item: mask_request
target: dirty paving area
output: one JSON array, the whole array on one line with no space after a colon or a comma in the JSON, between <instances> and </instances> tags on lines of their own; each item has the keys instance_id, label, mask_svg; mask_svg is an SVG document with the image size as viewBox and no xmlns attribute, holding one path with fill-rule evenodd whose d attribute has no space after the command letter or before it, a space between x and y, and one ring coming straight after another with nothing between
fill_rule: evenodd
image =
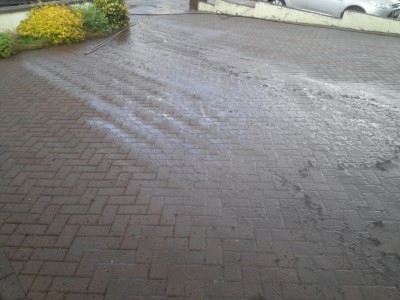
<instances>
[{"instance_id":1,"label":"dirty paving area","mask_svg":"<svg viewBox=\"0 0 400 300\"><path fill-rule=\"evenodd\" d=\"M400 299L400 95L400 61L393 58L400 54L400 42L398 38L237 18L222 19L214 15L184 15L180 16L132 16L131 24L138 24L92 54L83 55L102 41L96 40L79 45L64 46L21 54L0 62L0 263L0 286L3 299L154 299L371 299Z\"/></svg>"}]
</instances>

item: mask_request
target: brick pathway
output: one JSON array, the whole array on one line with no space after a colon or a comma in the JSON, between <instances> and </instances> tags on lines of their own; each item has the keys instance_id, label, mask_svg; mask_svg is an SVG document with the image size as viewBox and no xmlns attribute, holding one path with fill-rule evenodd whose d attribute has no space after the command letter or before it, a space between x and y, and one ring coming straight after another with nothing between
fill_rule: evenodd
<instances>
[{"instance_id":1,"label":"brick pathway","mask_svg":"<svg viewBox=\"0 0 400 300\"><path fill-rule=\"evenodd\" d=\"M400 42L398 38L266 22L257 20L196 15L172 17L134 17L137 26L91 55L82 55L100 41L25 53L0 62L0 263L0 288L4 300L20 298L39 299L203 299L399 299L400 257L400 119L399 114Z\"/></svg>"}]
</instances>

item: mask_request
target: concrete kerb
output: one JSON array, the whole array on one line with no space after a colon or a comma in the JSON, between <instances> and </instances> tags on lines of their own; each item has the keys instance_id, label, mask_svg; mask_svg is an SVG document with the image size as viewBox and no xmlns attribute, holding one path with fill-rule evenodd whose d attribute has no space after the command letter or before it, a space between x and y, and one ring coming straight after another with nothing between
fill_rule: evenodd
<instances>
[{"instance_id":1,"label":"concrete kerb","mask_svg":"<svg viewBox=\"0 0 400 300\"><path fill-rule=\"evenodd\" d=\"M216 10L215 5L204 2L199 2L198 5L198 10L204 12L212 13L216 13Z\"/></svg>"},{"instance_id":2,"label":"concrete kerb","mask_svg":"<svg viewBox=\"0 0 400 300\"><path fill-rule=\"evenodd\" d=\"M216 0L215 4L217 11L225 14L241 16L250 17L254 17L255 10L254 8L238 4L224 1L220 1Z\"/></svg>"},{"instance_id":3,"label":"concrete kerb","mask_svg":"<svg viewBox=\"0 0 400 300\"><path fill-rule=\"evenodd\" d=\"M400 35L400 21L398 20L373 16L350 11L346 11L342 19L335 18L316 13L308 12L270 4L262 2L257 2L254 8L222 0L216 0L214 5L209 4L202 2L199 3L199 11L210 12L217 12L237 16L251 17L273 21L298 24L328 27L342 29L347 29L366 32L380 33L396 35Z\"/></svg>"}]
</instances>

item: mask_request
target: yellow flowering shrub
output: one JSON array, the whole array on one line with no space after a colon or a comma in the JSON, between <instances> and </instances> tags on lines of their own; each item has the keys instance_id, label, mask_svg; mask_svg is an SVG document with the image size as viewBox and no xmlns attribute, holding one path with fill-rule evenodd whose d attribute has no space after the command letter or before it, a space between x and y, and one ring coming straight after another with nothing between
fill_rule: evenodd
<instances>
[{"instance_id":1,"label":"yellow flowering shrub","mask_svg":"<svg viewBox=\"0 0 400 300\"><path fill-rule=\"evenodd\" d=\"M64 4L48 3L32 9L27 19L21 22L18 28L18 32L21 36L34 38L35 39L50 39L53 44L70 43L78 42L84 40L85 34L83 27L83 17L81 11L73 12L68 6Z\"/></svg>"}]
</instances>

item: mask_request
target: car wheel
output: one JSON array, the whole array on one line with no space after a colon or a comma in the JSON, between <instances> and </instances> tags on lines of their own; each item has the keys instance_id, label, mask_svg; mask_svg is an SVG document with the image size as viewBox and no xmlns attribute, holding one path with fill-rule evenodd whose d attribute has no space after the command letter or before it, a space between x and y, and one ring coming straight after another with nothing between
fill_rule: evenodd
<instances>
[{"instance_id":1,"label":"car wheel","mask_svg":"<svg viewBox=\"0 0 400 300\"><path fill-rule=\"evenodd\" d=\"M271 0L273 1L268 1L271 3L275 5L284 6L286 6L286 4L284 0Z\"/></svg>"},{"instance_id":2,"label":"car wheel","mask_svg":"<svg viewBox=\"0 0 400 300\"><path fill-rule=\"evenodd\" d=\"M343 17L345 11L356 11L361 13L365 13L365 10L363 8L356 6L351 7L347 8L342 12L341 17Z\"/></svg>"}]
</instances>

